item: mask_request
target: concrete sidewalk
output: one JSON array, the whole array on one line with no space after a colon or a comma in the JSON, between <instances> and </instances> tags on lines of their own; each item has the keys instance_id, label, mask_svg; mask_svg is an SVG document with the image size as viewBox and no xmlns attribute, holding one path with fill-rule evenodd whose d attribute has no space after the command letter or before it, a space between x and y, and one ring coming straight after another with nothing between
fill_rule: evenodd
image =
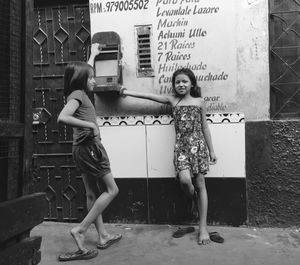
<instances>
[{"instance_id":1,"label":"concrete sidewalk","mask_svg":"<svg viewBox=\"0 0 300 265\"><path fill-rule=\"evenodd\" d=\"M300 265L300 229L259 228L237 227L228 227L210 226L209 231L217 231L226 239L223 244L214 243L204 246L197 245L196 241L197 229L194 233L188 234L182 238L176 239L171 237L172 232L176 230L176 226L163 225L117 224L106 224L107 230L112 233L122 233L123 237L120 241L109 248L105 250L99 250L97 257L93 259L84 261L73 261L68 263L76 265L83 264L92 265L96 264L115 265L195 265L199 264L208 265L281 265ZM49 222L45 222L31 230L31 236L39 235L42 236L42 256L41 265L47 265L64 264L57 261L57 257L60 253L76 249L73 241L69 233L74 224ZM86 245L90 248L95 248L97 236L94 226L87 232Z\"/></svg>"}]
</instances>

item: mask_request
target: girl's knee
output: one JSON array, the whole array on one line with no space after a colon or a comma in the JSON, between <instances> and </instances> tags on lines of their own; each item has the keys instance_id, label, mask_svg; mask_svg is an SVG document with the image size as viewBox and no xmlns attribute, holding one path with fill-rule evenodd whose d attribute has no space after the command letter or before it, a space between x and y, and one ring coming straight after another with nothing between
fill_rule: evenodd
<instances>
[{"instance_id":1,"label":"girl's knee","mask_svg":"<svg viewBox=\"0 0 300 265\"><path fill-rule=\"evenodd\" d=\"M116 186L111 187L109 190L108 188L108 192L112 197L116 197L119 193L119 188Z\"/></svg>"},{"instance_id":2,"label":"girl's knee","mask_svg":"<svg viewBox=\"0 0 300 265\"><path fill-rule=\"evenodd\" d=\"M111 173L109 173L103 177L103 181L106 186L107 193L111 196L114 197L118 195L119 191L118 186L117 186Z\"/></svg>"},{"instance_id":3,"label":"girl's knee","mask_svg":"<svg viewBox=\"0 0 300 265\"><path fill-rule=\"evenodd\" d=\"M191 187L192 185L193 184L188 181L180 181L180 184L182 188L189 190Z\"/></svg>"},{"instance_id":4,"label":"girl's knee","mask_svg":"<svg viewBox=\"0 0 300 265\"><path fill-rule=\"evenodd\" d=\"M115 185L114 191L115 192L113 192L116 197L119 193L119 188L116 186Z\"/></svg>"},{"instance_id":5,"label":"girl's knee","mask_svg":"<svg viewBox=\"0 0 300 265\"><path fill-rule=\"evenodd\" d=\"M94 193L90 192L86 192L86 196L89 201L94 202L95 202L96 198L96 195Z\"/></svg>"},{"instance_id":6,"label":"girl's knee","mask_svg":"<svg viewBox=\"0 0 300 265\"><path fill-rule=\"evenodd\" d=\"M190 176L185 175L183 174L184 175L179 175L179 181L181 185L189 186L193 184L192 183Z\"/></svg>"},{"instance_id":7,"label":"girl's knee","mask_svg":"<svg viewBox=\"0 0 300 265\"><path fill-rule=\"evenodd\" d=\"M205 182L205 178L203 177L197 177L197 178L194 184L195 184L196 191L199 191L206 188Z\"/></svg>"},{"instance_id":8,"label":"girl's knee","mask_svg":"<svg viewBox=\"0 0 300 265\"><path fill-rule=\"evenodd\" d=\"M180 183L181 187L181 188L186 195L189 196L193 196L195 190L193 185L191 184L193 183L187 182L182 182Z\"/></svg>"}]
</instances>

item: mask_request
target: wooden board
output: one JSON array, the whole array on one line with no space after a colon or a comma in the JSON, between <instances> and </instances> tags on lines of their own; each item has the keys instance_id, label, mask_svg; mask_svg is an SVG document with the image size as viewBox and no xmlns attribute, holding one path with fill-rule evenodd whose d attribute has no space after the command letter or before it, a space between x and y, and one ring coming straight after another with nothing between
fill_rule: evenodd
<instances>
[{"instance_id":1,"label":"wooden board","mask_svg":"<svg viewBox=\"0 0 300 265\"><path fill-rule=\"evenodd\" d=\"M0 210L1 214L0 223L0 243L6 240L15 236L23 233L31 229L37 225L42 223L47 210L47 204L46 200L45 193L36 193L31 195L27 195L16 199L4 202L0 204Z\"/></svg>"}]
</instances>

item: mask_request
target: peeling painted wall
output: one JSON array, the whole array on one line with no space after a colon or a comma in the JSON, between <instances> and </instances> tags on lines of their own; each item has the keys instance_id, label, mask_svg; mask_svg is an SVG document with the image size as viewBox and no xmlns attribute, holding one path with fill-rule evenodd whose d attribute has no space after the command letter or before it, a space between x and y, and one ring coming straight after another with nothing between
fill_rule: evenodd
<instances>
[{"instance_id":1,"label":"peeling painted wall","mask_svg":"<svg viewBox=\"0 0 300 265\"><path fill-rule=\"evenodd\" d=\"M245 132L246 146L246 169L248 221L250 225L261 226L295 226L300 224L300 126L300 120L270 120L269 112L270 102L269 94L270 90L269 80L268 41L268 1L262 0L243 1L242 9L248 14L248 18L242 19L240 24L238 56L238 87L240 102L244 104L244 110L246 122Z\"/></svg>"},{"instance_id":2,"label":"peeling painted wall","mask_svg":"<svg viewBox=\"0 0 300 265\"><path fill-rule=\"evenodd\" d=\"M245 0L241 1L236 1L239 6L237 16L237 91L236 98L237 108L245 114L246 121L261 120L265 120L269 118L269 92L270 88L269 83L269 79L268 38L268 0Z\"/></svg>"},{"instance_id":3,"label":"peeling painted wall","mask_svg":"<svg viewBox=\"0 0 300 265\"><path fill-rule=\"evenodd\" d=\"M191 58L187 60L167 61L169 67L175 64L184 65L188 63L192 65L201 64L206 65L204 69L195 70L195 74L199 76L211 73L228 73L228 79L221 81L199 81L203 95L207 100L207 105L211 107L208 112L222 113L235 112L244 113L246 121L259 120L265 120L269 118L269 73L268 50L268 0L227 0L225 4L223 0L166 1L154 0L149 2L148 10L114 11L108 12L106 9L108 0L90 0L91 7L101 3L102 11L96 12L96 8L91 8L91 31L92 35L98 32L107 31L114 31L118 33L121 39L122 53L123 84L129 88L146 92L163 93L169 93L171 84L168 79L174 71L170 70L159 73L161 66L166 63L166 53L183 54ZM108 116L162 114L168 114L168 109L157 103L138 99L113 97L104 95L94 97L98 115ZM154 69L154 77L137 78L137 55L135 29L136 25L152 25L152 57ZM186 49L172 50L170 44L171 38L163 39L159 37L161 32L177 31L184 32L186 27L185 38L176 38L181 43L192 42L195 47ZM157 15L164 10L177 10L180 6L191 11L189 15L173 16ZM215 6L219 8L219 12L214 14L192 14L196 5L197 8ZM179 18L188 25L168 28L160 26L164 20L174 23ZM206 30L208 34L204 37L189 38L188 31L196 29ZM219 102L214 102L208 98L215 98ZM160 51L164 51L164 55L160 58ZM166 79L161 79L162 75L166 76ZM225 107L215 107L219 104Z\"/></svg>"}]
</instances>

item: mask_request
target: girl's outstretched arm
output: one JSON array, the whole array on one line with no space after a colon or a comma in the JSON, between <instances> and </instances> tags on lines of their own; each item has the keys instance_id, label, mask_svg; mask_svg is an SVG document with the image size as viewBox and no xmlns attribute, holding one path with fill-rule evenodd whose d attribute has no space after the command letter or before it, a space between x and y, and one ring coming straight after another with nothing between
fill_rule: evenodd
<instances>
[{"instance_id":1,"label":"girl's outstretched arm","mask_svg":"<svg viewBox=\"0 0 300 265\"><path fill-rule=\"evenodd\" d=\"M165 104L169 104L172 105L175 98L169 95L163 95L151 93L134 91L135 90L129 90L123 87L124 88L121 88L120 94L124 96L129 96L133 97L146 99L154 101Z\"/></svg>"},{"instance_id":2,"label":"girl's outstretched arm","mask_svg":"<svg viewBox=\"0 0 300 265\"><path fill-rule=\"evenodd\" d=\"M217 158L215 154L212 142L210 130L208 126L208 124L206 118L206 108L205 101L202 99L201 98L202 104L201 102L202 114L202 127L204 136L208 147L210 158L210 162L211 164L215 164L217 162Z\"/></svg>"}]
</instances>

